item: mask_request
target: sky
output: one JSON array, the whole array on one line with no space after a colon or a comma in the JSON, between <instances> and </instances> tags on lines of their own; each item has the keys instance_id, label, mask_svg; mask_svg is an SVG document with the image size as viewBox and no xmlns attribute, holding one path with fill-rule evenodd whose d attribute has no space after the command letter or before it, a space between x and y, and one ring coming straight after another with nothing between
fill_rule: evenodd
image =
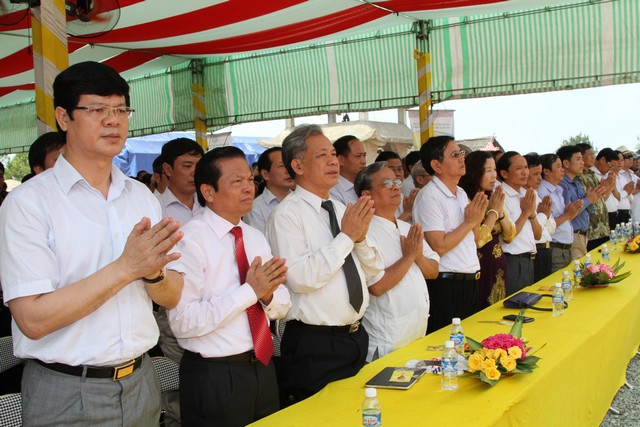
<instances>
[{"instance_id":1,"label":"sky","mask_svg":"<svg viewBox=\"0 0 640 427\"><path fill-rule=\"evenodd\" d=\"M563 140L579 134L587 135L598 149L606 147L616 148L622 145L634 150L640 142L640 84L624 84L597 88L569 90L544 93L446 101L435 105L436 109L454 109L455 139L465 139L494 136L506 151L513 150L523 153L535 151L541 154L555 151ZM249 136L272 137L284 129L284 119L275 121L237 125L225 130L232 130L234 136ZM369 121L397 122L396 109L369 113ZM307 123L327 123L327 115L296 118L296 124ZM358 113L349 113L351 120L357 120Z\"/></svg>"}]
</instances>

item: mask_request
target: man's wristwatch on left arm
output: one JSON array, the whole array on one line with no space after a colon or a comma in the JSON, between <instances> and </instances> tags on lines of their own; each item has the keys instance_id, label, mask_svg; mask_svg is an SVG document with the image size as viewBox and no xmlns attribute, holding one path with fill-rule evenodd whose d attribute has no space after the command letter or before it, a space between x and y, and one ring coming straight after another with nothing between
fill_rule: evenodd
<instances>
[{"instance_id":1,"label":"man's wristwatch on left arm","mask_svg":"<svg viewBox=\"0 0 640 427\"><path fill-rule=\"evenodd\" d=\"M159 272L159 273L156 277L152 278L148 278L144 277L141 278L144 283L149 284L154 284L164 280L166 271L164 266Z\"/></svg>"}]
</instances>

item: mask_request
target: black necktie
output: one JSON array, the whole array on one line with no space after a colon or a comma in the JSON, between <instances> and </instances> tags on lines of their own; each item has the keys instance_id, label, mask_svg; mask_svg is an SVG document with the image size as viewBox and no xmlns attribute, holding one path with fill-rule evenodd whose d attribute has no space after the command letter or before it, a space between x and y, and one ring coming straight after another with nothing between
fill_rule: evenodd
<instances>
[{"instance_id":1,"label":"black necktie","mask_svg":"<svg viewBox=\"0 0 640 427\"><path fill-rule=\"evenodd\" d=\"M357 313L359 312L363 302L362 283L351 253L346 256L342 269L343 268L347 285L350 303ZM331 201L323 201L321 204L322 208L328 211L330 220L330 225L331 231L334 237L340 233L340 227L338 223L333 204Z\"/></svg>"}]
</instances>

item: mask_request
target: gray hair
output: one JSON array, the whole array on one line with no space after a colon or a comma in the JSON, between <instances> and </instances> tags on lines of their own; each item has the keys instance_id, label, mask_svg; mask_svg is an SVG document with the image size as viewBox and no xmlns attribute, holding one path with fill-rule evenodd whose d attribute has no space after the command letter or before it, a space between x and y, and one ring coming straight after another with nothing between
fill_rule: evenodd
<instances>
[{"instance_id":1,"label":"gray hair","mask_svg":"<svg viewBox=\"0 0 640 427\"><path fill-rule=\"evenodd\" d=\"M354 189L358 197L362 196L362 191L369 190L372 188L372 175L382 170L383 168L388 166L387 161L379 161L371 164L367 166L356 175L354 185Z\"/></svg>"},{"instance_id":2,"label":"gray hair","mask_svg":"<svg viewBox=\"0 0 640 427\"><path fill-rule=\"evenodd\" d=\"M288 172L292 179L295 179L296 175L291 165L292 159L299 159L303 160L307 149L306 139L315 135L323 135L322 129L317 125L304 124L296 127L284 140L282 144L282 156L283 162Z\"/></svg>"},{"instance_id":3,"label":"gray hair","mask_svg":"<svg viewBox=\"0 0 640 427\"><path fill-rule=\"evenodd\" d=\"M413 182L417 189L418 185L417 178L419 176L428 175L428 174L421 162L416 162L418 163L415 163L411 170L411 175Z\"/></svg>"}]
</instances>

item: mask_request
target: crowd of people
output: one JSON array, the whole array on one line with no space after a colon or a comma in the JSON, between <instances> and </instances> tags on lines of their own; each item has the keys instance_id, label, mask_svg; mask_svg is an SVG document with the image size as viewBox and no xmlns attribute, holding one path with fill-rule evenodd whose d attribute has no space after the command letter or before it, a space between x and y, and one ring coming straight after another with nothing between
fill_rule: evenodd
<instances>
[{"instance_id":1,"label":"crowd of people","mask_svg":"<svg viewBox=\"0 0 640 427\"><path fill-rule=\"evenodd\" d=\"M625 147L602 149L596 154L590 145L562 146L553 154L467 151L450 136L433 137L403 159L395 152L383 151L369 164L362 141L350 134L331 142L317 125L298 125L279 147L264 151L253 172L241 150L229 146L205 152L194 140L180 138L164 144L151 173L143 172L134 179L125 177L111 162L123 147L132 113L128 84L111 68L91 61L70 66L56 78L53 88L58 131L38 139L29 155L33 177L9 194L0 208L0 273L4 302L11 310L15 355L26 360L21 384L24 425L157 425L161 406L167 409L166 425L245 425L313 395L330 382L355 375L366 364L450 323L453 317L464 318L551 274L605 241L616 224L640 219L637 155ZM180 365L180 391L161 395L147 352L155 346Z\"/></svg>"}]
</instances>

